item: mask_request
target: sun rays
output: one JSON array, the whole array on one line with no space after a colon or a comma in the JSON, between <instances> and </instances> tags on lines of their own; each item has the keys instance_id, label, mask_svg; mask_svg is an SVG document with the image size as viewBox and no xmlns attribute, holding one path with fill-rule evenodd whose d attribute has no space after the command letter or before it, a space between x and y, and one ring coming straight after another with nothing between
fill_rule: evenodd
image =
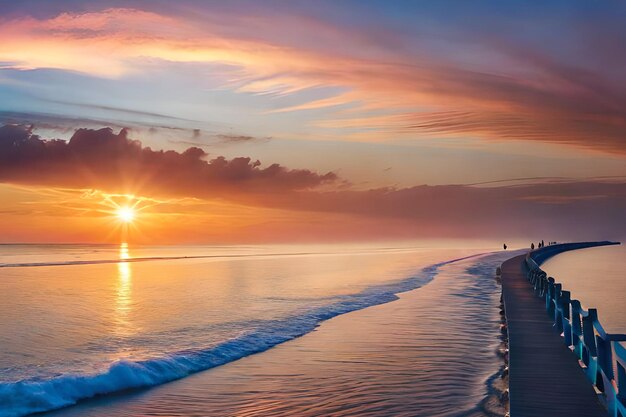
<instances>
[{"instance_id":1,"label":"sun rays","mask_svg":"<svg viewBox=\"0 0 626 417\"><path fill-rule=\"evenodd\" d=\"M134 220L136 215L135 210L133 207L124 206L117 209L116 214L116 215L121 222L126 223L130 223Z\"/></svg>"},{"instance_id":2,"label":"sun rays","mask_svg":"<svg viewBox=\"0 0 626 417\"><path fill-rule=\"evenodd\" d=\"M136 235L141 233L141 225L145 220L141 213L148 208L158 203L130 194L106 194L102 193L103 199L100 204L105 207L101 211L106 214L111 226L111 232L113 239L117 235L121 242L126 242L133 237L130 235Z\"/></svg>"}]
</instances>

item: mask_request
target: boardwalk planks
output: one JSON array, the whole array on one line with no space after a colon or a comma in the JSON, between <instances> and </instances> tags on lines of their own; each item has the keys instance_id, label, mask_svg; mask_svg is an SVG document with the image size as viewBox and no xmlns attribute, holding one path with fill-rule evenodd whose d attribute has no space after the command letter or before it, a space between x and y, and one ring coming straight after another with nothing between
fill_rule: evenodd
<instances>
[{"instance_id":1,"label":"boardwalk planks","mask_svg":"<svg viewBox=\"0 0 626 417\"><path fill-rule=\"evenodd\" d=\"M553 321L547 314L544 299L536 296L526 277L525 255L521 255L504 262L502 268L503 299L505 307L509 339L509 375L510 409L511 417L605 417L607 412L600 402L592 386L587 379L575 356L569 348L564 345L563 340L553 326Z\"/></svg>"}]
</instances>

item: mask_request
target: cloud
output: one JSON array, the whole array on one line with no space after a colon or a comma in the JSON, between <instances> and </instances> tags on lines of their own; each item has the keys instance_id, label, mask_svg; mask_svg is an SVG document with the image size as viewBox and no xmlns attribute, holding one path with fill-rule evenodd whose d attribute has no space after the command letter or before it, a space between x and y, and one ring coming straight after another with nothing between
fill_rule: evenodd
<instances>
[{"instance_id":1,"label":"cloud","mask_svg":"<svg viewBox=\"0 0 626 417\"><path fill-rule=\"evenodd\" d=\"M257 142L266 142L272 139L269 137L258 137L246 135L226 134L219 134L215 136L219 140L224 143L234 143Z\"/></svg>"},{"instance_id":2,"label":"cloud","mask_svg":"<svg viewBox=\"0 0 626 417\"><path fill-rule=\"evenodd\" d=\"M187 196L204 198L229 197L240 195L270 195L274 193L287 193L308 189L338 181L337 174L331 173L319 174L309 170L289 169L275 163L263 168L260 162L246 157L240 157L229 160L221 156L205 161L206 152L197 147L191 147L183 152L169 151L155 151L128 137L128 131L122 128L117 135L109 127L98 130L78 129L68 142L59 139L45 140L34 134L31 127L16 125L6 125L0 128L0 181L27 184L36 184L80 188L94 188L108 191L134 194Z\"/></svg>"},{"instance_id":3,"label":"cloud","mask_svg":"<svg viewBox=\"0 0 626 417\"><path fill-rule=\"evenodd\" d=\"M7 125L0 128L0 182L80 189L98 189L103 191L153 197L185 197L208 201L223 201L238 207L255 207L266 214L268 209L290 214L284 218L268 223L261 217L252 222L250 228L268 239L291 236L296 240L329 239L436 237L465 237L524 236L595 239L606 238L623 238L626 234L623 214L626 210L626 183L623 178L577 180L542 178L477 185L418 186L403 188L380 188L357 190L349 187L334 173L321 174L305 169L289 169L276 164L265 167L249 158L228 159L217 157L207 161L207 154L196 146L182 152L153 150L129 138L126 130L115 133L110 129L78 129L69 141L43 139L34 134L31 127Z\"/></svg>"},{"instance_id":4,"label":"cloud","mask_svg":"<svg viewBox=\"0 0 626 417\"><path fill-rule=\"evenodd\" d=\"M201 129L192 129L192 140L169 139L168 142L174 144L178 144L192 146L196 146L202 148L219 147L225 145L234 145L248 143L266 143L273 139L270 137L259 137L246 135L230 134L209 134L203 133ZM201 138L208 139L204 142L200 142Z\"/></svg>"},{"instance_id":5,"label":"cloud","mask_svg":"<svg viewBox=\"0 0 626 417\"><path fill-rule=\"evenodd\" d=\"M6 125L12 125L35 126L39 129L47 129L65 133L70 133L74 131L76 125L80 125L84 127L95 128L109 127L119 129L128 128L129 124L120 122L108 120L107 121L88 118L68 117L52 114L48 114L33 112L26 112L4 111L0 110L0 123Z\"/></svg>"},{"instance_id":6,"label":"cloud","mask_svg":"<svg viewBox=\"0 0 626 417\"><path fill-rule=\"evenodd\" d=\"M171 121L199 123L198 121L152 112L143 111L134 109L122 108L110 106L90 104L59 100L53 100L42 98L38 98L38 100L50 103L60 104L75 107L87 108L97 110L103 110L118 115L148 116L153 119L161 119L167 121Z\"/></svg>"},{"instance_id":7,"label":"cloud","mask_svg":"<svg viewBox=\"0 0 626 417\"><path fill-rule=\"evenodd\" d=\"M537 236L548 234L571 238L625 238L626 226L623 221L623 214L626 209L626 184L622 179L614 181L601 181L597 180L548 182L506 186L477 187L464 185L420 186L405 188L383 188L360 191L346 191L299 193L299 199L272 200L279 207L288 207L294 210L306 210L329 213L340 213L360 217L375 218L381 221L404 224L415 236L432 237Z\"/></svg>"},{"instance_id":8,"label":"cloud","mask_svg":"<svg viewBox=\"0 0 626 417\"><path fill-rule=\"evenodd\" d=\"M499 36L487 30L462 24L453 25L455 34L404 33L392 30L379 42L380 34L386 32L377 26L369 30L290 13L247 15L241 11L217 7L214 13L207 9L188 7L189 15L167 15L157 9L149 10L111 8L83 13L64 13L48 18L23 17L4 20L0 26L0 59L25 68L58 68L114 78L140 72L142 61L166 61L192 65L222 63L232 69L227 87L239 92L282 95L321 86L336 88L340 93L334 96L288 105L273 112L327 109L316 127L344 129L345 137L364 138L363 129L378 140L393 139L403 135L413 138L448 136L503 140L514 139L547 142L597 149L604 152L624 154L626 150L626 97L624 73L615 70L623 66L626 55L614 40L626 36L624 25L618 26L606 9L596 15L595 23L553 10L563 21L558 28L546 28L543 21L536 23L538 31L552 29L544 43L520 39L515 31L520 22L512 15L500 16L506 23L484 23ZM573 43L580 45L581 51L563 51ZM566 42L567 38L575 35L578 42Z\"/></svg>"},{"instance_id":9,"label":"cloud","mask_svg":"<svg viewBox=\"0 0 626 417\"><path fill-rule=\"evenodd\" d=\"M422 112L405 115L407 122L401 130L413 131L425 135L433 135L455 137L470 135L502 141L510 139L583 146L610 153L626 154L626 141L624 134L626 130L626 115L611 115L607 113L593 117L590 109L589 115L569 113L555 114L546 113L541 117L530 112L522 113L521 109L517 112L499 112L485 111L481 112L463 111ZM606 123L613 117L615 121Z\"/></svg>"}]
</instances>

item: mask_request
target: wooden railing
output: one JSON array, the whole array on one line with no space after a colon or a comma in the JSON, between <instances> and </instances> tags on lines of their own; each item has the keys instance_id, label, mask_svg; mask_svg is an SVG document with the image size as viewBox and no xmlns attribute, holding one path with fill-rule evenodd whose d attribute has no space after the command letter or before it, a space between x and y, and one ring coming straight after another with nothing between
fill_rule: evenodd
<instances>
[{"instance_id":1,"label":"wooden railing","mask_svg":"<svg viewBox=\"0 0 626 417\"><path fill-rule=\"evenodd\" d=\"M556 248L547 247L530 253L525 257L528 270L527 276L536 294L545 299L546 312L554 319L554 325L563 336L565 345L569 347L577 357L589 380L599 392L603 393L610 417L626 417L626 349L621 342L626 342L626 334L611 334L606 332L598 319L598 314L595 308L585 310L577 299L572 300L570 292L563 290L562 284L555 282L554 278L548 276L539 266L543 261L556 253L563 251Z\"/></svg>"}]
</instances>

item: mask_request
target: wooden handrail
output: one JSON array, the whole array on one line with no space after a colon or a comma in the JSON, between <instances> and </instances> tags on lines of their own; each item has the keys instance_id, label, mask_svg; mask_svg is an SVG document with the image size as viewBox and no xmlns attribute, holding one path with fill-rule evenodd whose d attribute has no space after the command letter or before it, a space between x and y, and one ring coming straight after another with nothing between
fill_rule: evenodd
<instances>
[{"instance_id":1,"label":"wooden handrail","mask_svg":"<svg viewBox=\"0 0 626 417\"><path fill-rule=\"evenodd\" d=\"M563 286L545 273L539 266L546 259L565 250L613 244L620 244L613 242L586 242L581 243L554 245L531 251L526 255L527 276L537 295L546 299L546 310L553 319L555 327L561 332L565 343L576 354L590 382L604 395L610 417L626 416L626 348L620 342L626 342L626 334L607 333L598 318L597 309L584 309L579 300L572 299L569 291L563 290Z\"/></svg>"}]
</instances>

